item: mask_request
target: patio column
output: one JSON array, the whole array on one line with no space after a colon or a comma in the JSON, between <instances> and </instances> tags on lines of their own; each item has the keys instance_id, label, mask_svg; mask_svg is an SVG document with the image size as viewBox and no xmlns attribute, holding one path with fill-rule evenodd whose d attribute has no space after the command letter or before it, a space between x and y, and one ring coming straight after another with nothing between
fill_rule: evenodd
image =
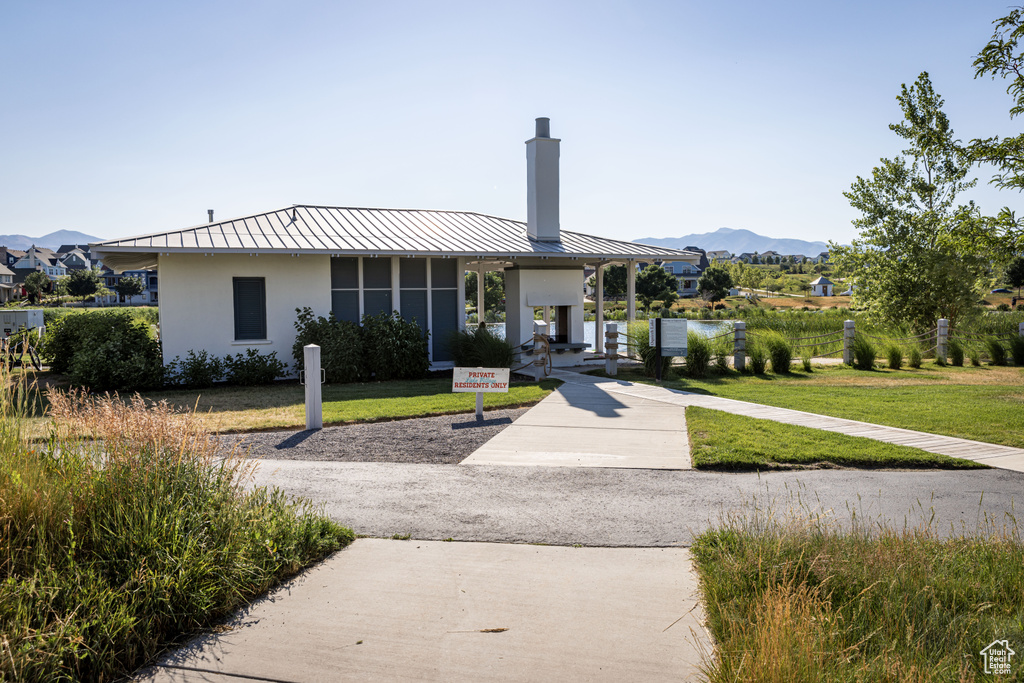
<instances>
[{"instance_id":1,"label":"patio column","mask_svg":"<svg viewBox=\"0 0 1024 683\"><path fill-rule=\"evenodd\" d=\"M485 273L484 266L477 266L477 305L478 325L485 322L485 292L484 281Z\"/></svg>"},{"instance_id":2,"label":"patio column","mask_svg":"<svg viewBox=\"0 0 1024 683\"><path fill-rule=\"evenodd\" d=\"M636 277L634 260L629 260L625 263L627 271L626 276L626 297L627 323L635 322L636 314L636 306L635 283Z\"/></svg>"},{"instance_id":3,"label":"patio column","mask_svg":"<svg viewBox=\"0 0 1024 683\"><path fill-rule=\"evenodd\" d=\"M598 354L604 354L604 322L603 299L604 294L603 289L603 274L604 266L603 262L598 262L595 274L595 352Z\"/></svg>"}]
</instances>

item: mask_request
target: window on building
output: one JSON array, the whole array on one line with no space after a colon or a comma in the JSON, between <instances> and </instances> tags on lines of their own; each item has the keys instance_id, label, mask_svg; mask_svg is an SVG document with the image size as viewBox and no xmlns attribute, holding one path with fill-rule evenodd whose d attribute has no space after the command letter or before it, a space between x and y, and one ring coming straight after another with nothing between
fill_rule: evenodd
<instances>
[{"instance_id":1,"label":"window on building","mask_svg":"<svg viewBox=\"0 0 1024 683\"><path fill-rule=\"evenodd\" d=\"M266 339L266 295L264 278L244 277L233 278L234 298L234 328L236 340L258 340Z\"/></svg>"}]
</instances>

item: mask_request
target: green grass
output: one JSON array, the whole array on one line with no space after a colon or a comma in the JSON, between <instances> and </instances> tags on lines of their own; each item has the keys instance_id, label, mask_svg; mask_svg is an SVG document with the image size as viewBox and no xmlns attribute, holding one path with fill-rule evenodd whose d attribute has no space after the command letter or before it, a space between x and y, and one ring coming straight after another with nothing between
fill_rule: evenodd
<instances>
[{"instance_id":1,"label":"green grass","mask_svg":"<svg viewBox=\"0 0 1024 683\"><path fill-rule=\"evenodd\" d=\"M882 468L985 468L980 463L928 452L918 449L799 426L790 425L697 407L687 407L686 420L691 442L691 455L694 467L702 469L735 470L817 467L828 464L849 467Z\"/></svg>"},{"instance_id":2,"label":"green grass","mask_svg":"<svg viewBox=\"0 0 1024 683\"><path fill-rule=\"evenodd\" d=\"M1012 367L939 367L928 362L919 369L856 371L845 366L819 365L812 373L794 372L786 376L769 375L753 376L733 372L700 380L676 377L662 383L665 387L878 424L1017 447L1024 447L1024 369ZM618 378L630 381L654 382L637 370L620 368Z\"/></svg>"},{"instance_id":3,"label":"green grass","mask_svg":"<svg viewBox=\"0 0 1024 683\"><path fill-rule=\"evenodd\" d=\"M243 459L217 457L217 443L192 418L141 403L62 394L51 403L50 439L43 450L24 441L23 416L29 403L17 400L17 385L0 369L0 680L46 681L111 680L125 676L170 645L226 616L287 576L353 541L353 534L302 502L290 501L277 489L245 489L249 466Z\"/></svg>"},{"instance_id":4,"label":"green grass","mask_svg":"<svg viewBox=\"0 0 1024 683\"><path fill-rule=\"evenodd\" d=\"M854 518L851 531L838 530L835 524L817 520L781 523L764 518L733 520L698 537L693 548L709 628L715 641L714 657L705 658L704 674L711 683L749 681L788 683L792 681L899 681L930 682L996 680L985 675L980 651L996 639L1007 639L1018 653L1024 636L1024 550L1015 519L998 529L991 524L970 534L943 538L931 527L898 531L868 526ZM997 680L1023 680L1019 655L1012 659L1014 676L1000 676Z\"/></svg>"}]
</instances>

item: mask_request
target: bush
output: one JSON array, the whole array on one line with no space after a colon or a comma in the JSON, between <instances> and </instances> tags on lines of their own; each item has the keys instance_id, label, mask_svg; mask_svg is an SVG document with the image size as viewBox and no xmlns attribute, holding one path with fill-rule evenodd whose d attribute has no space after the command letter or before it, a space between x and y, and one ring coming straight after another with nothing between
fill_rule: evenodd
<instances>
[{"instance_id":1,"label":"bush","mask_svg":"<svg viewBox=\"0 0 1024 683\"><path fill-rule=\"evenodd\" d=\"M338 321L332 313L326 318L314 316L312 310L307 307L303 309L296 309L297 319L295 323L296 333L296 340L293 346L293 356L297 368L304 368L304 345L315 344L321 347L321 366L325 373L326 383L341 383L359 381L364 375L362 368L362 341L358 325L350 321Z\"/></svg>"},{"instance_id":2,"label":"bush","mask_svg":"<svg viewBox=\"0 0 1024 683\"><path fill-rule=\"evenodd\" d=\"M515 354L515 349L508 341L497 336L484 326L468 330L452 332L449 339L450 346L456 366L463 367L478 367L511 368Z\"/></svg>"},{"instance_id":3,"label":"bush","mask_svg":"<svg viewBox=\"0 0 1024 683\"><path fill-rule=\"evenodd\" d=\"M988 339L986 343L991 365L996 366L1005 366L1007 357L1006 351L999 339Z\"/></svg>"},{"instance_id":4,"label":"bush","mask_svg":"<svg viewBox=\"0 0 1024 683\"><path fill-rule=\"evenodd\" d=\"M949 343L948 348L951 366L962 367L964 360L964 349L958 341L954 340Z\"/></svg>"},{"instance_id":5,"label":"bush","mask_svg":"<svg viewBox=\"0 0 1024 683\"><path fill-rule=\"evenodd\" d=\"M1019 367L1024 367L1024 336L1018 336L1010 337L1009 348L1014 364Z\"/></svg>"},{"instance_id":6,"label":"bush","mask_svg":"<svg viewBox=\"0 0 1024 683\"><path fill-rule=\"evenodd\" d=\"M809 373L813 371L812 364L812 360L811 356L805 355L801 358L803 370Z\"/></svg>"},{"instance_id":7,"label":"bush","mask_svg":"<svg viewBox=\"0 0 1024 683\"><path fill-rule=\"evenodd\" d=\"M747 351L750 371L756 375L761 375L765 374L768 362L768 354L765 348L759 344L752 343L748 345Z\"/></svg>"},{"instance_id":8,"label":"bush","mask_svg":"<svg viewBox=\"0 0 1024 683\"><path fill-rule=\"evenodd\" d=\"M686 369L688 375L692 378L699 379L707 376L709 364L712 356L712 347L710 342L706 337L695 332L689 332L687 336L687 344Z\"/></svg>"},{"instance_id":9,"label":"bush","mask_svg":"<svg viewBox=\"0 0 1024 683\"><path fill-rule=\"evenodd\" d=\"M422 331L416 322L404 320L397 312L390 313L382 313L375 315L365 315L362 321L361 334L363 353L363 370L367 376L371 376L378 381L385 381L393 379L416 379L425 375L430 366L428 344L428 335Z\"/></svg>"},{"instance_id":10,"label":"bush","mask_svg":"<svg viewBox=\"0 0 1024 683\"><path fill-rule=\"evenodd\" d=\"M903 364L903 350L897 345L894 344L887 347L886 354L889 368L893 370L897 370L901 368Z\"/></svg>"},{"instance_id":11,"label":"bush","mask_svg":"<svg viewBox=\"0 0 1024 683\"><path fill-rule=\"evenodd\" d=\"M1000 303L996 308L996 310L1003 312L1007 312L1011 310L1011 308L1009 304L1005 303Z\"/></svg>"},{"instance_id":12,"label":"bush","mask_svg":"<svg viewBox=\"0 0 1024 683\"><path fill-rule=\"evenodd\" d=\"M979 350L976 348L972 348L969 352L969 358L972 366L977 367L981 367L981 358Z\"/></svg>"},{"instance_id":13,"label":"bush","mask_svg":"<svg viewBox=\"0 0 1024 683\"><path fill-rule=\"evenodd\" d=\"M866 337L862 335L856 335L853 344L853 352L854 360L853 365L856 369L863 370L870 370L874 368L876 353L876 349Z\"/></svg>"},{"instance_id":14,"label":"bush","mask_svg":"<svg viewBox=\"0 0 1024 683\"><path fill-rule=\"evenodd\" d=\"M909 347L908 354L908 366L915 369L920 369L922 362L922 355L920 350L916 345Z\"/></svg>"},{"instance_id":15,"label":"bush","mask_svg":"<svg viewBox=\"0 0 1024 683\"><path fill-rule=\"evenodd\" d=\"M197 354L193 349L189 351L184 362L177 356L170 362L165 370L165 378L168 383L179 385L189 389L208 388L223 377L224 371L224 364L218 357L210 355L203 349Z\"/></svg>"},{"instance_id":16,"label":"bush","mask_svg":"<svg viewBox=\"0 0 1024 683\"><path fill-rule=\"evenodd\" d=\"M272 383L276 378L285 375L287 365L278 359L275 351L268 354L260 354L257 348L249 348L244 355L240 353L234 356L230 355L225 356L223 364L228 383L240 386L256 386Z\"/></svg>"},{"instance_id":17,"label":"bush","mask_svg":"<svg viewBox=\"0 0 1024 683\"><path fill-rule=\"evenodd\" d=\"M658 359L655 352L655 348L649 345L649 327L647 322L634 322L627 327L627 336L629 345L640 358L643 364L644 373L651 378L657 375L657 365ZM667 377L671 364L671 357L660 357L662 377Z\"/></svg>"},{"instance_id":18,"label":"bush","mask_svg":"<svg viewBox=\"0 0 1024 683\"><path fill-rule=\"evenodd\" d=\"M68 374L73 384L90 388L95 391L126 391L159 386L163 379L163 368L159 344L152 336L149 324L135 318L128 312L110 310L65 316L56 320L47 331L43 346L43 355L49 358L53 372Z\"/></svg>"},{"instance_id":19,"label":"bush","mask_svg":"<svg viewBox=\"0 0 1024 683\"><path fill-rule=\"evenodd\" d=\"M785 337L778 333L769 333L765 335L764 343L771 361L772 371L777 374L787 374L791 372L792 352L792 348L790 343Z\"/></svg>"}]
</instances>

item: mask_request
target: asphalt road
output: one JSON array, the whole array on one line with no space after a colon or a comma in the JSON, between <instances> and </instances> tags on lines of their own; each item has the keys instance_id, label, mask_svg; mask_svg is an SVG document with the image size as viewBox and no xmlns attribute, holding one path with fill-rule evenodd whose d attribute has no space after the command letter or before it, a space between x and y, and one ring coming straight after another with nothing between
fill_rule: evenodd
<instances>
[{"instance_id":1,"label":"asphalt road","mask_svg":"<svg viewBox=\"0 0 1024 683\"><path fill-rule=\"evenodd\" d=\"M409 534L416 539L532 543L616 547L688 546L697 534L731 516L794 516L804 519L821 514L847 527L854 518L866 524L900 529L929 523L941 534L978 532L993 522L1008 525L1024 503L1024 473L1001 470L942 471L822 470L742 474L689 471L331 462L263 460L253 483L278 486L289 494L322 504L327 515L366 536L386 537Z\"/></svg>"}]
</instances>

